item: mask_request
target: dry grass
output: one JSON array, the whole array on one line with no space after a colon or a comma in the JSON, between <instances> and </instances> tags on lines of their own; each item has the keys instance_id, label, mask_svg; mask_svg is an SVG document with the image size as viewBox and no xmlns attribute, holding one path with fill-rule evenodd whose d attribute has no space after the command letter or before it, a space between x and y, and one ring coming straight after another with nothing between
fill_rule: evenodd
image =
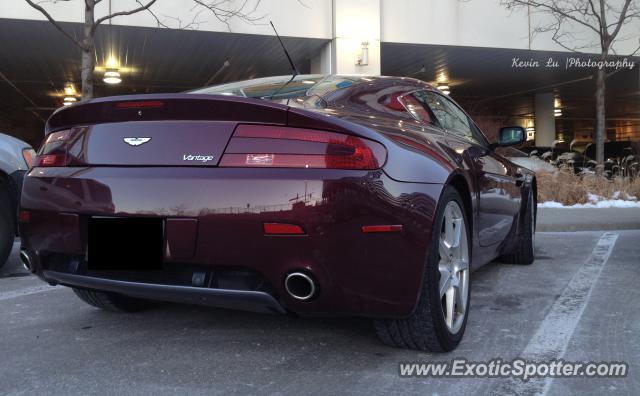
<instances>
[{"instance_id":1,"label":"dry grass","mask_svg":"<svg viewBox=\"0 0 640 396\"><path fill-rule=\"evenodd\" d=\"M640 178L631 179L619 177L611 180L604 177L589 174L585 175L577 175L568 170L560 170L555 173L541 171L536 173L538 189L538 202L553 201L559 202L565 205L589 203L588 194L594 194L609 199L629 199L633 197L640 199ZM616 193L620 194L616 197Z\"/></svg>"}]
</instances>

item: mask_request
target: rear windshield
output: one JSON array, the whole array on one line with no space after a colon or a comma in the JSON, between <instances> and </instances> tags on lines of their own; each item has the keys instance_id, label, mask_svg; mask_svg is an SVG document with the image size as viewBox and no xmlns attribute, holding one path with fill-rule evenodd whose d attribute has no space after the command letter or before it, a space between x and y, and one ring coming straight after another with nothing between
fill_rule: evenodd
<instances>
[{"instance_id":1,"label":"rear windshield","mask_svg":"<svg viewBox=\"0 0 640 396\"><path fill-rule=\"evenodd\" d=\"M287 76L269 77L235 82L203 88L188 92L194 94L207 94L231 96L236 96L266 100L292 106L322 108L326 106L325 100L327 96L340 90L351 86L360 80L360 77L328 76L322 75L306 75L293 77Z\"/></svg>"}]
</instances>

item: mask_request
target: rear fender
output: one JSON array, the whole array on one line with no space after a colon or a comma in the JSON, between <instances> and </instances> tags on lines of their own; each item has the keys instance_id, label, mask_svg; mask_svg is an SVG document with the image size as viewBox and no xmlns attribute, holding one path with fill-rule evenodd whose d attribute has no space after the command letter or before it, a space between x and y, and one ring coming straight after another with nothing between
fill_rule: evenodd
<instances>
[{"instance_id":1,"label":"rear fender","mask_svg":"<svg viewBox=\"0 0 640 396\"><path fill-rule=\"evenodd\" d=\"M456 167L455 160L439 146L436 140L412 138L399 130L397 131L392 128L379 126L375 128L363 125L364 121L354 118L357 122L337 116L327 117L327 114L295 108L291 108L288 113L287 125L296 127L329 130L357 135L383 144L387 150L387 159L383 169L388 176L397 181L406 182L432 184L443 184Z\"/></svg>"}]
</instances>

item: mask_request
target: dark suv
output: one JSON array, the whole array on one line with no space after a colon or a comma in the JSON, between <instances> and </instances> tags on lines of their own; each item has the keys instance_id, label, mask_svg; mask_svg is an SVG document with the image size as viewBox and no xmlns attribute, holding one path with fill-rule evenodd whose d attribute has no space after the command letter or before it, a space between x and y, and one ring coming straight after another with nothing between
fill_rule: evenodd
<instances>
[{"instance_id":1,"label":"dark suv","mask_svg":"<svg viewBox=\"0 0 640 396\"><path fill-rule=\"evenodd\" d=\"M628 177L636 177L640 172L640 142L636 141L616 141L612 142L605 142L604 147L605 171L608 176L613 177L617 176ZM596 160L596 143L589 144L585 151L585 156L593 160Z\"/></svg>"}]
</instances>

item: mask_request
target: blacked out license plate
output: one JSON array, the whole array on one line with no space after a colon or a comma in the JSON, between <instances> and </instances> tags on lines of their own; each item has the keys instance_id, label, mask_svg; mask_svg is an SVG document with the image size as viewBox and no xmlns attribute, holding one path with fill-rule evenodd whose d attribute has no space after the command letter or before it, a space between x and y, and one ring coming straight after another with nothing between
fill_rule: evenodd
<instances>
[{"instance_id":1,"label":"blacked out license plate","mask_svg":"<svg viewBox=\"0 0 640 396\"><path fill-rule=\"evenodd\" d=\"M130 218L108 217L90 217L88 224L88 269L95 271L110 271L114 270L131 271L139 271L158 270L162 269L163 253L163 218Z\"/></svg>"}]
</instances>

